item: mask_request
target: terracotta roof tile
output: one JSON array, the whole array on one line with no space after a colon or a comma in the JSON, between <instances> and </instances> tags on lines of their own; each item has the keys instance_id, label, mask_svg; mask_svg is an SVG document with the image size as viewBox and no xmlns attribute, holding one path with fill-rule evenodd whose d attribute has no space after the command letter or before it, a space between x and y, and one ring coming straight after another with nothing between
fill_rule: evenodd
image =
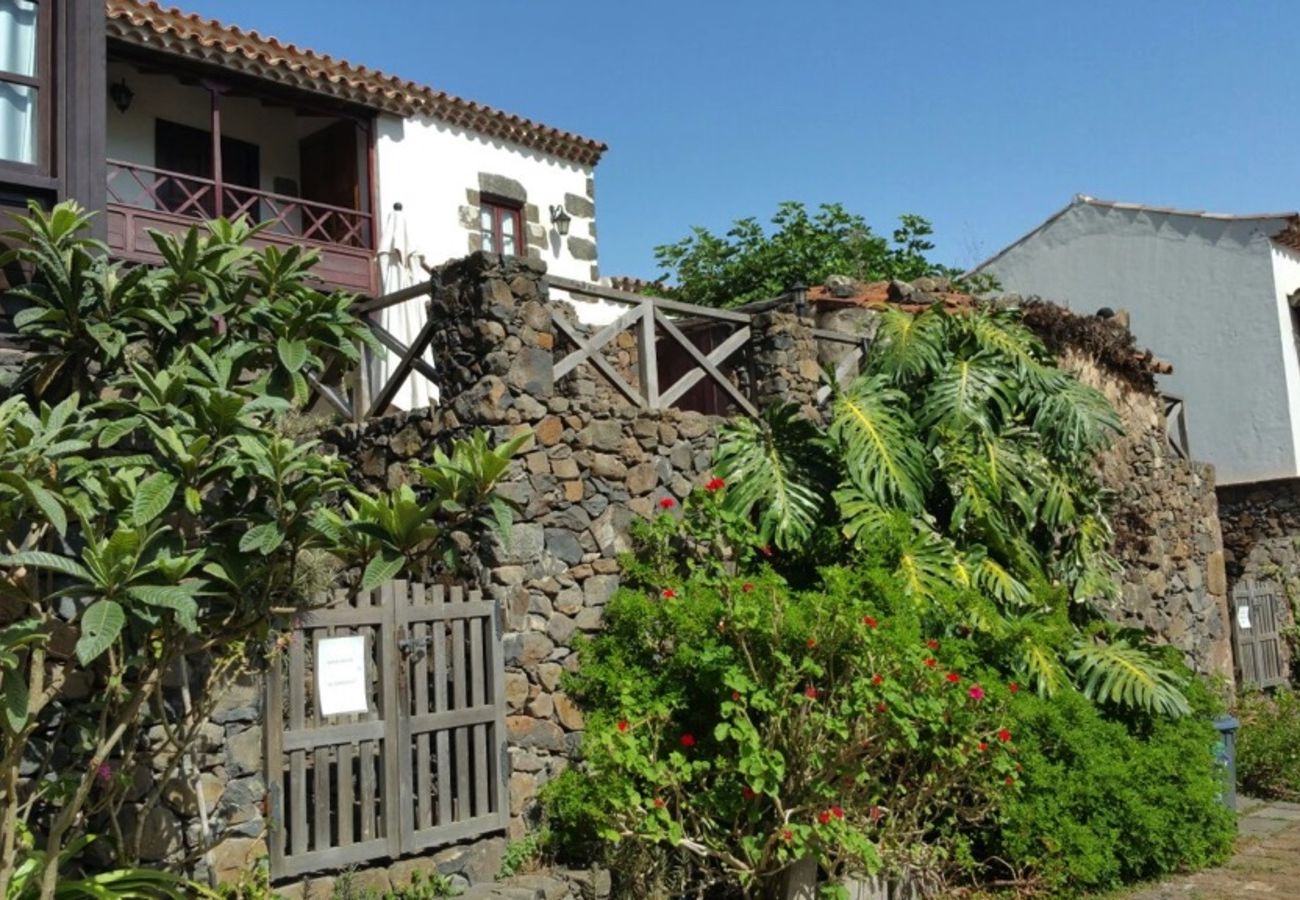
<instances>
[{"instance_id":1,"label":"terracotta roof tile","mask_svg":"<svg viewBox=\"0 0 1300 900\"><path fill-rule=\"evenodd\" d=\"M307 90L313 90L400 115L425 113L457 126L519 144L584 165L595 165L607 148L607 144L374 70L269 37L174 8L165 8L152 0L106 0L110 37L131 44L192 57Z\"/></svg>"}]
</instances>

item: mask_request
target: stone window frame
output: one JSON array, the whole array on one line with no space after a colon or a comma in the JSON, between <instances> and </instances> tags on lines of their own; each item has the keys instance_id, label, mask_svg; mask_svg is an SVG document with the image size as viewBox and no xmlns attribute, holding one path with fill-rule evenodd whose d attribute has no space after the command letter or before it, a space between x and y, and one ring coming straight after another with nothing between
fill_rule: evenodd
<instances>
[{"instance_id":1,"label":"stone window frame","mask_svg":"<svg viewBox=\"0 0 1300 900\"><path fill-rule=\"evenodd\" d=\"M468 232L467 241L468 252L484 251L481 226L481 213L483 205L488 204L505 207L515 206L520 210L519 221L522 252L517 255L535 259L543 259L543 253L548 247L548 235L540 220L540 210L536 204L529 202L527 190L521 182L505 176L488 172L479 172L477 176L477 186L466 188L466 204L460 208L460 224Z\"/></svg>"}]
</instances>

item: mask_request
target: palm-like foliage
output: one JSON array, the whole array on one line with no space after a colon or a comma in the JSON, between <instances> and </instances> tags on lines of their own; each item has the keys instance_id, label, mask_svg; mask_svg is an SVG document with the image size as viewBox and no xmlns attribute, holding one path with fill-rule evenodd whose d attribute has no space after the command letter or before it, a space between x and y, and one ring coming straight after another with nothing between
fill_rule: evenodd
<instances>
[{"instance_id":1,"label":"palm-like foliage","mask_svg":"<svg viewBox=\"0 0 1300 900\"><path fill-rule=\"evenodd\" d=\"M1076 640L1075 622L1097 617L1103 602L1115 596L1118 566L1108 551L1113 536L1104 511L1105 495L1094 474L1094 456L1120 428L1119 418L1101 394L1062 371L1013 310L982 309L951 315L938 306L914 316L892 308L883 313L862 377L835 390L824 431L799 418L793 406L769 411L762 423L738 422L724 434L717 461L729 487L728 503L737 511L756 514L764 534L774 535L782 546L797 546L821 526L832 523L849 543L887 560L906 592L920 601L941 604L966 625L1000 644L1007 665L1047 694L1074 678L1090 695L1175 715L1186 710L1175 678L1139 648L1121 639L1107 643ZM881 557L882 540L892 548Z\"/></svg>"}]
</instances>

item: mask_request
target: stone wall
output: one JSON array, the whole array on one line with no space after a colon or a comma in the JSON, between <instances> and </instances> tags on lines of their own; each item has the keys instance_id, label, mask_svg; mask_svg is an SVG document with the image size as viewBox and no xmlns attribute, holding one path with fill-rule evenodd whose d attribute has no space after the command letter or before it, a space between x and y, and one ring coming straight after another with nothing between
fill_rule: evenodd
<instances>
[{"instance_id":1,"label":"stone wall","mask_svg":"<svg viewBox=\"0 0 1300 900\"><path fill-rule=\"evenodd\" d=\"M1103 481L1116 495L1112 515L1117 537L1115 550L1125 569L1121 601L1115 611L1115 620L1144 630L1149 636L1179 648L1195 671L1232 678L1233 664L1224 557L1212 466L1182 459L1169 445L1162 400L1157 393L1141 390L1097 364L1091 356L1070 350L1061 361L1083 381L1101 390L1120 414L1125 432L1099 462Z\"/></svg>"},{"instance_id":2,"label":"stone wall","mask_svg":"<svg viewBox=\"0 0 1300 900\"><path fill-rule=\"evenodd\" d=\"M1218 494L1229 587L1244 579L1270 582L1283 588L1282 596L1290 596L1300 578L1300 479L1281 479L1270 481L1219 487ZM1292 611L1285 605L1279 611L1286 623L1294 622ZM1286 668L1290 667L1288 642L1284 641L1281 647Z\"/></svg>"}]
</instances>

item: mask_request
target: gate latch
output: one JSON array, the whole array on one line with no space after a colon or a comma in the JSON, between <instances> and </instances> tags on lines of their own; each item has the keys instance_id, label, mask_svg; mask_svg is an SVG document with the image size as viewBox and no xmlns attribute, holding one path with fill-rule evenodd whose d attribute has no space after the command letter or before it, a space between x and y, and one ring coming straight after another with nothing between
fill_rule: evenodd
<instances>
[{"instance_id":1,"label":"gate latch","mask_svg":"<svg viewBox=\"0 0 1300 900\"><path fill-rule=\"evenodd\" d=\"M417 648L428 648L432 643L432 636L426 636L421 638L403 638L399 639L398 644L399 649L404 652L409 652Z\"/></svg>"}]
</instances>

